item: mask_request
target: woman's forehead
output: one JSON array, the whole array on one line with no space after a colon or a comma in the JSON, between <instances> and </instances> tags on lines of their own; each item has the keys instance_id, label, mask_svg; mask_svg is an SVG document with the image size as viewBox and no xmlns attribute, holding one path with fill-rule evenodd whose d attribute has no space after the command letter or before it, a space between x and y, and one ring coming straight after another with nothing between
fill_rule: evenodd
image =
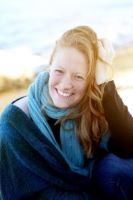
<instances>
[{"instance_id":1,"label":"woman's forehead","mask_svg":"<svg viewBox=\"0 0 133 200\"><path fill-rule=\"evenodd\" d=\"M88 70L88 65L86 59L86 58L83 53L82 53L75 48L60 48L56 53L51 64L51 66L55 68L55 67L59 67L63 69L64 68L69 68L73 69L78 72L84 72L88 71L87 68Z\"/></svg>"},{"instance_id":2,"label":"woman's forehead","mask_svg":"<svg viewBox=\"0 0 133 200\"><path fill-rule=\"evenodd\" d=\"M63 61L66 62L64 61L70 62L74 62L78 64L78 63L81 64L86 63L86 57L82 52L75 48L69 47L65 47L67 48L60 48L56 51L54 56L53 57L53 61L51 62L58 62L56 61L60 62L58 61L63 62Z\"/></svg>"}]
</instances>

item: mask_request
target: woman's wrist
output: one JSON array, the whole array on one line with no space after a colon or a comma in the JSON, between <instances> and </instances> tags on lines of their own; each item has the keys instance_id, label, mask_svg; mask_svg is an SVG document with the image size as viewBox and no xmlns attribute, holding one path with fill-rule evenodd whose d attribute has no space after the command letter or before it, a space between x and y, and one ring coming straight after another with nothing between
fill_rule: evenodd
<instances>
[{"instance_id":1,"label":"woman's wrist","mask_svg":"<svg viewBox=\"0 0 133 200\"><path fill-rule=\"evenodd\" d=\"M106 83L104 90L103 99L102 100L103 104L105 104L109 102L110 100L111 102L112 97L113 99L116 92L116 87L114 81L108 81L110 82Z\"/></svg>"}]
</instances>

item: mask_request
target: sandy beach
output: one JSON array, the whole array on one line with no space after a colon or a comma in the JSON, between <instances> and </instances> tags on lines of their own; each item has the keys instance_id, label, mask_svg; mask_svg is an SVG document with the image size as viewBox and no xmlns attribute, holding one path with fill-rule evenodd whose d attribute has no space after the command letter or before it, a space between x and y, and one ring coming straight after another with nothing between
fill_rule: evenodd
<instances>
[{"instance_id":1,"label":"sandy beach","mask_svg":"<svg viewBox=\"0 0 133 200\"><path fill-rule=\"evenodd\" d=\"M133 45L129 45L129 46L124 47L117 50L116 52L116 56L114 60L114 64L115 68L114 78L118 91L124 102L128 107L131 113L133 114ZM14 99L24 95L26 95L26 88L14 88L10 90L6 90L6 86L4 92L0 92L0 111L2 111L5 106Z\"/></svg>"}]
</instances>

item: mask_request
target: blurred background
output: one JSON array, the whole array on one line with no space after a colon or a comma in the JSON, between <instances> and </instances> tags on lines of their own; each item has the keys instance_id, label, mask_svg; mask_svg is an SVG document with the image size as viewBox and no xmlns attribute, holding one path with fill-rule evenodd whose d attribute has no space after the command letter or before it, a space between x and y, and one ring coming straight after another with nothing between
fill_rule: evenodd
<instances>
[{"instance_id":1,"label":"blurred background","mask_svg":"<svg viewBox=\"0 0 133 200\"><path fill-rule=\"evenodd\" d=\"M116 50L116 55L114 61L115 70L114 79L119 92L125 103L128 107L131 113L133 114L133 43L133 0L47 0L25 0L21 1L15 0L0 0L0 111L13 99L26 94L26 89L35 76L48 65L49 57L52 49L57 38L67 29L79 25L89 25L96 31L99 37L105 37L112 41Z\"/></svg>"}]
</instances>

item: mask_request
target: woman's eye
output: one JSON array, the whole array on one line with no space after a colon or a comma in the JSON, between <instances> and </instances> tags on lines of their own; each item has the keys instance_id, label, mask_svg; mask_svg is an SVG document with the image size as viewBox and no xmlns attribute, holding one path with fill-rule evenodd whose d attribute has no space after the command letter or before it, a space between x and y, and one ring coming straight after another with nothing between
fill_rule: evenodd
<instances>
[{"instance_id":1,"label":"woman's eye","mask_svg":"<svg viewBox=\"0 0 133 200\"><path fill-rule=\"evenodd\" d=\"M59 74L62 74L64 72L62 70L56 69L55 72Z\"/></svg>"},{"instance_id":2,"label":"woman's eye","mask_svg":"<svg viewBox=\"0 0 133 200\"><path fill-rule=\"evenodd\" d=\"M80 76L81 75L76 75L76 79L79 80L84 80L84 77Z\"/></svg>"}]
</instances>

